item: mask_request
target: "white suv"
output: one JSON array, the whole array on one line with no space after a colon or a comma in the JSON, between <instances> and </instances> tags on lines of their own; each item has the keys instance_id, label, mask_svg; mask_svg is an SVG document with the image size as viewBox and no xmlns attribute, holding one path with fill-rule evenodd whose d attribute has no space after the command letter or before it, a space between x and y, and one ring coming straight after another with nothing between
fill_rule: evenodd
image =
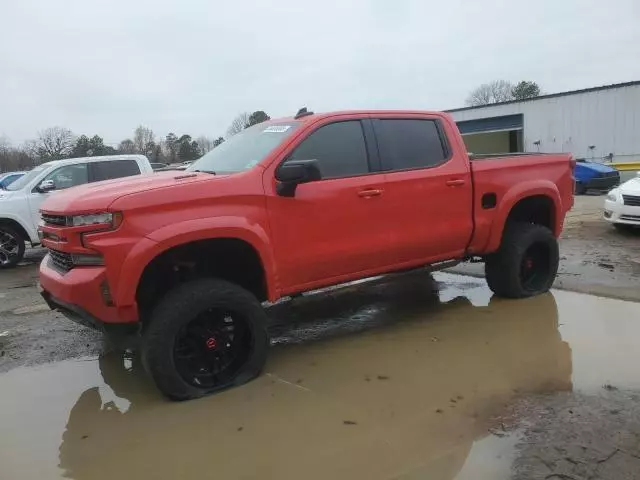
<instances>
[{"instance_id":1,"label":"white suv","mask_svg":"<svg viewBox=\"0 0 640 480\"><path fill-rule=\"evenodd\" d=\"M0 269L13 267L21 260L24 254L26 242L30 242L32 246L39 244L37 229L40 218L39 210L46 198L57 191L83 184L153 172L148 159L142 155L118 155L110 156L77 158L60 160L43 163L0 191Z\"/></svg>"}]
</instances>

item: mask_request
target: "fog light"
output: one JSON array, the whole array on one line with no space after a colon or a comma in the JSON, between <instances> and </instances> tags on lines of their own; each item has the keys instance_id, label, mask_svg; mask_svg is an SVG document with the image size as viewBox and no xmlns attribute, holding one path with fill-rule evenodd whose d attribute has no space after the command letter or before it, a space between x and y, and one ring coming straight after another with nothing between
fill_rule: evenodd
<instances>
[{"instance_id":1,"label":"fog light","mask_svg":"<svg viewBox=\"0 0 640 480\"><path fill-rule=\"evenodd\" d=\"M604 217L607 218L611 218L612 214L612 212L610 211L605 210L604 213Z\"/></svg>"},{"instance_id":2,"label":"fog light","mask_svg":"<svg viewBox=\"0 0 640 480\"><path fill-rule=\"evenodd\" d=\"M104 304L107 306L114 306L114 304L111 295L109 286L107 281L105 278L100 284L100 289Z\"/></svg>"}]
</instances>

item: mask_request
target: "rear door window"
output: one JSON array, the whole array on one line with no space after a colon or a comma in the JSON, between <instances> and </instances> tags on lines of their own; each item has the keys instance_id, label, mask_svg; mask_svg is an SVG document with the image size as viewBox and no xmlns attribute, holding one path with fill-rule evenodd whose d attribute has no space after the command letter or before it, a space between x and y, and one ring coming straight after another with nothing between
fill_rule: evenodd
<instances>
[{"instance_id":1,"label":"rear door window","mask_svg":"<svg viewBox=\"0 0 640 480\"><path fill-rule=\"evenodd\" d=\"M119 178L140 174L140 168L135 160L114 160L110 161L96 162L89 164L92 172L91 181L94 182Z\"/></svg>"},{"instance_id":2,"label":"rear door window","mask_svg":"<svg viewBox=\"0 0 640 480\"><path fill-rule=\"evenodd\" d=\"M383 168L387 171L412 169L433 167L443 163L447 160L447 150L435 120L409 119L378 119L373 122Z\"/></svg>"},{"instance_id":3,"label":"rear door window","mask_svg":"<svg viewBox=\"0 0 640 480\"><path fill-rule=\"evenodd\" d=\"M321 127L309 135L290 155L289 160L317 160L323 178L336 178L363 175L369 173L369 166L363 131L360 121L345 121L329 124Z\"/></svg>"}]
</instances>

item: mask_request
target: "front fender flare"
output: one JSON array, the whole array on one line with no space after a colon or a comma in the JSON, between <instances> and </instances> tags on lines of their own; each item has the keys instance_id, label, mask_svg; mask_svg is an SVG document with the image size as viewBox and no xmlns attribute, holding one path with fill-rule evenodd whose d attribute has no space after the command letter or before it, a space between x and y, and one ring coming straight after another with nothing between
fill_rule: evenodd
<instances>
[{"instance_id":1,"label":"front fender flare","mask_svg":"<svg viewBox=\"0 0 640 480\"><path fill-rule=\"evenodd\" d=\"M137 288L145 268L157 256L174 247L195 241L219 238L233 238L245 241L255 249L259 257L265 272L267 291L270 300L276 299L278 295L277 280L275 264L267 233L259 224L251 224L246 219L239 217L212 217L185 221L165 226L149 234L138 242L131 250L127 256L122 268L116 296L117 304L122 306L135 304Z\"/></svg>"}]
</instances>

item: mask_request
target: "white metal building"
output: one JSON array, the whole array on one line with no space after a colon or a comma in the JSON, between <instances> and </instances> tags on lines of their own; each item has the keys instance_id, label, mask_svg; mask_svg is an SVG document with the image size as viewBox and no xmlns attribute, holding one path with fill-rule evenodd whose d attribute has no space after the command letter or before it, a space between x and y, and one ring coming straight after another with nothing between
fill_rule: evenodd
<instances>
[{"instance_id":1,"label":"white metal building","mask_svg":"<svg viewBox=\"0 0 640 480\"><path fill-rule=\"evenodd\" d=\"M484 106L453 109L448 111L456 120L470 152L478 153L531 152L570 152L577 158L621 162L640 161L640 81L631 82L540 96L525 101L512 101Z\"/></svg>"}]
</instances>

